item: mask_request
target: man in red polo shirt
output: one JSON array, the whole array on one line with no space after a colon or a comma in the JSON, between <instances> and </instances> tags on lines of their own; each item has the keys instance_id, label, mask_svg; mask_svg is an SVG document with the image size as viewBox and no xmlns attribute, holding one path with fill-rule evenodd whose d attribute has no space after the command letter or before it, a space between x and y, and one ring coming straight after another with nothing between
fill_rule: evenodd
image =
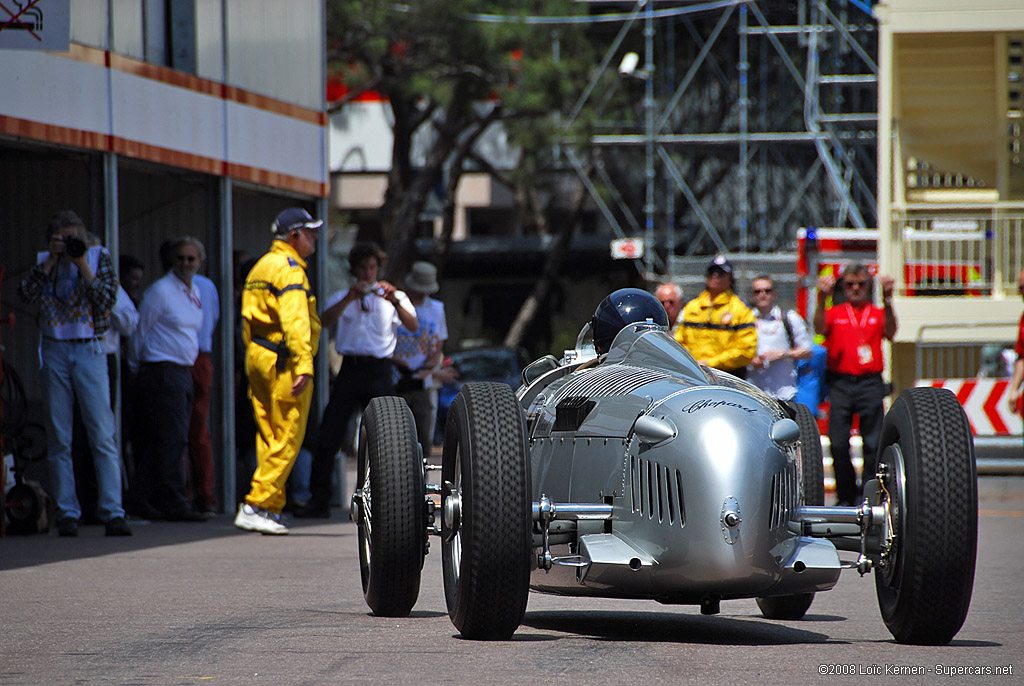
<instances>
[{"instance_id":1,"label":"man in red polo shirt","mask_svg":"<svg viewBox=\"0 0 1024 686\"><path fill-rule=\"evenodd\" d=\"M1021 407L1020 399L1024 388L1024 314L1022 314L1019 324L1018 334L1015 346L1017 357L1011 379L1008 386L1008 404L1011 412L1024 415L1024 411ZM1018 276L1018 283L1019 291L1024 297L1024 269Z\"/></svg>"},{"instance_id":2,"label":"man in red polo shirt","mask_svg":"<svg viewBox=\"0 0 1024 686\"><path fill-rule=\"evenodd\" d=\"M854 505L860 501L861 493L850 457L849 439L854 414L859 417L864 456L862 481L874 474L884 409L885 386L881 374L883 370L882 339L892 340L897 330L897 321L891 302L893 278L885 276L879 277L882 292L883 308L870 303L871 275L865 266L857 264L847 267L843 272L841 285L845 301L826 310L826 301L834 292L836 281L832 276L819 277L817 303L813 321L815 332L824 336L827 350L827 380L830 397L829 434L838 505Z\"/></svg>"}]
</instances>

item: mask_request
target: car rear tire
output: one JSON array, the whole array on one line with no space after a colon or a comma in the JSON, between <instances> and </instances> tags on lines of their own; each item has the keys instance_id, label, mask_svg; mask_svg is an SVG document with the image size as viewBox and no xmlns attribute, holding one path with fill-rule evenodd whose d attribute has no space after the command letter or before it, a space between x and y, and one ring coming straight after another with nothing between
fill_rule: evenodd
<instances>
[{"instance_id":1,"label":"car rear tire","mask_svg":"<svg viewBox=\"0 0 1024 686\"><path fill-rule=\"evenodd\" d=\"M820 435L817 422L809 408L805 405L798 403L791 403L795 413L795 420L800 429L802 486L803 490L803 502L807 505L824 505L825 495L823 457Z\"/></svg>"},{"instance_id":2,"label":"car rear tire","mask_svg":"<svg viewBox=\"0 0 1024 686\"><path fill-rule=\"evenodd\" d=\"M451 620L464 638L490 640L509 638L521 624L527 604L531 564L532 526L530 473L523 413L510 386L496 383L467 383L450 406L445 432L442 465L442 563L446 603Z\"/></svg>"},{"instance_id":3,"label":"car rear tire","mask_svg":"<svg viewBox=\"0 0 1024 686\"><path fill-rule=\"evenodd\" d=\"M967 417L952 391L924 386L903 391L884 418L879 459L884 501L888 499L895 536L892 549L876 570L876 590L883 621L898 643L939 646L950 642L962 626L968 612L973 585L977 544L977 480L973 440Z\"/></svg>"},{"instance_id":4,"label":"car rear tire","mask_svg":"<svg viewBox=\"0 0 1024 686\"><path fill-rule=\"evenodd\" d=\"M823 458L820 436L816 420L808 407L801 403L789 403L794 412L794 418L800 429L800 459L803 503L807 505L823 505L825 496ZM794 595L757 598L757 604L765 618L776 620L798 620L803 618L813 601L815 593L794 594Z\"/></svg>"},{"instance_id":5,"label":"car rear tire","mask_svg":"<svg viewBox=\"0 0 1024 686\"><path fill-rule=\"evenodd\" d=\"M354 506L357 523L361 577L365 600L375 615L395 617L409 615L418 597L426 540L426 512L422 458L419 453L415 419L403 398L389 396L372 399L363 413L358 445L358 477Z\"/></svg>"}]
</instances>

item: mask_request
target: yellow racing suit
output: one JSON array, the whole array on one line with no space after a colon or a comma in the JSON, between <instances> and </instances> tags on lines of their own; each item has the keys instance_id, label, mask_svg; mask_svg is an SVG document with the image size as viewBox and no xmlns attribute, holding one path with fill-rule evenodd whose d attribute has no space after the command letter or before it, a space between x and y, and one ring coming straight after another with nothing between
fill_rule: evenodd
<instances>
[{"instance_id":1,"label":"yellow racing suit","mask_svg":"<svg viewBox=\"0 0 1024 686\"><path fill-rule=\"evenodd\" d=\"M258 260L247 277L241 300L242 331L246 349L245 367L250 387L249 393L258 430L256 440L257 465L246 500L251 505L279 514L285 505L285 485L304 438L313 388L312 382L297 397L291 394L292 385L301 374L314 375L313 359L318 349L321 326L305 269L306 263L291 245L281 240L274 240L270 251Z\"/></svg>"},{"instance_id":2,"label":"yellow racing suit","mask_svg":"<svg viewBox=\"0 0 1024 686\"><path fill-rule=\"evenodd\" d=\"M691 300L684 306L681 323L675 330L674 336L695 358L713 368L742 376L746 366L757 353L757 336L754 312L731 290L726 290L713 299L705 289L699 296Z\"/></svg>"}]
</instances>

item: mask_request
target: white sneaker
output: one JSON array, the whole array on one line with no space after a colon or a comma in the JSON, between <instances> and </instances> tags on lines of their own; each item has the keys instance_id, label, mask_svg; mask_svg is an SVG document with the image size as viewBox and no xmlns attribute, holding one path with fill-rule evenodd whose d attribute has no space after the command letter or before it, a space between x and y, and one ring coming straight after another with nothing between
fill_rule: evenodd
<instances>
[{"instance_id":1,"label":"white sneaker","mask_svg":"<svg viewBox=\"0 0 1024 686\"><path fill-rule=\"evenodd\" d=\"M240 503L238 513L234 521L234 525L241 529L269 535L284 535L289 533L289 529L282 524L280 515L258 507L254 507L246 503Z\"/></svg>"}]
</instances>

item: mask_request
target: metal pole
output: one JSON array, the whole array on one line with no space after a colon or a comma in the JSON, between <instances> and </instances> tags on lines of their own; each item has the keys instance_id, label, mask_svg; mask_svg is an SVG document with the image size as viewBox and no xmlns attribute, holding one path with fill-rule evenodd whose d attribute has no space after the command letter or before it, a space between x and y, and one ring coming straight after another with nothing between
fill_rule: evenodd
<instances>
[{"instance_id":1,"label":"metal pole","mask_svg":"<svg viewBox=\"0 0 1024 686\"><path fill-rule=\"evenodd\" d=\"M645 26L644 30L645 46L645 95L644 99L645 121L645 167L646 199L644 208L645 218L645 235L644 248L645 280L650 280L653 272L652 265L652 254L655 248L654 238L655 188L654 153L654 48L653 41L654 35L653 0L647 0L645 10Z\"/></svg>"},{"instance_id":2,"label":"metal pole","mask_svg":"<svg viewBox=\"0 0 1024 686\"><path fill-rule=\"evenodd\" d=\"M748 120L749 110L748 77L749 68L748 53L748 18L746 5L742 5L739 9L739 61L737 66L739 83L739 128L740 132L739 171L740 191L739 208L739 244L741 252L746 252L748 248L747 241L749 213L749 201Z\"/></svg>"},{"instance_id":3,"label":"metal pole","mask_svg":"<svg viewBox=\"0 0 1024 686\"><path fill-rule=\"evenodd\" d=\"M220 291L220 346L221 354L218 363L222 405L220 416L220 440L222 460L221 472L222 482L221 504L224 512L231 515L236 503L236 472L237 446L235 432L235 419L238 403L248 400L235 397L235 350L234 323L238 314L234 310L233 231L233 181L228 177L220 177L218 185L220 246L219 267L221 277L218 284Z\"/></svg>"}]
</instances>

